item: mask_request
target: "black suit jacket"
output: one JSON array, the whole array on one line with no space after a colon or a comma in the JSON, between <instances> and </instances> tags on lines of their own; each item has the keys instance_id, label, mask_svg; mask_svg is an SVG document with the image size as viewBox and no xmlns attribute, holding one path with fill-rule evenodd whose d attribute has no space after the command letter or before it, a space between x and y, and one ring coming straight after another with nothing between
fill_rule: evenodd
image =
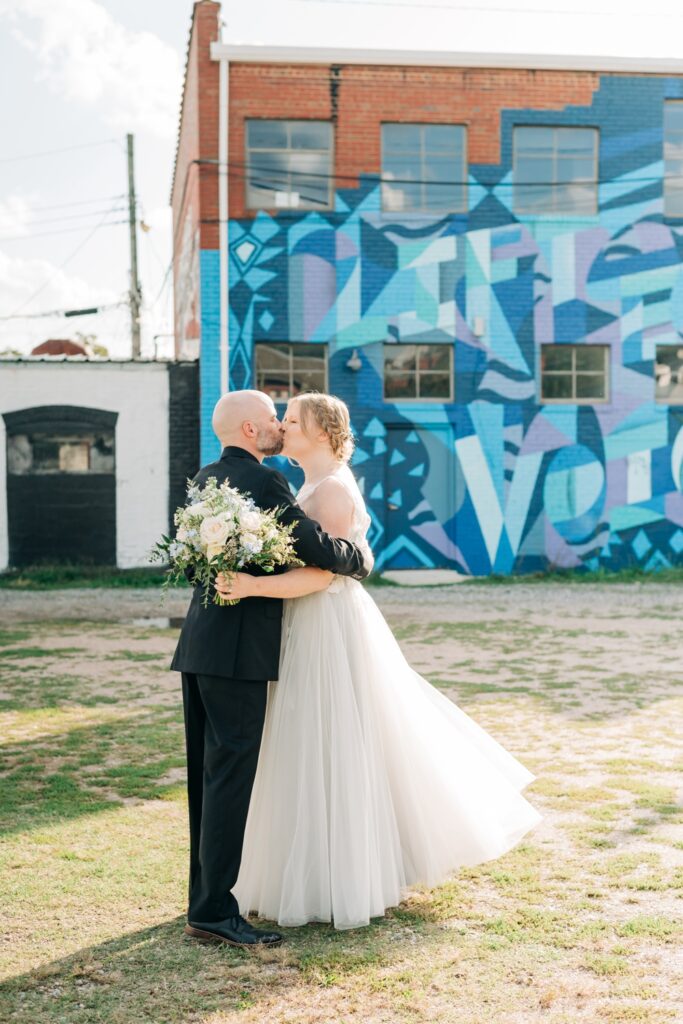
<instances>
[{"instance_id":1,"label":"black suit jacket","mask_svg":"<svg viewBox=\"0 0 683 1024\"><path fill-rule=\"evenodd\" d=\"M196 585L170 669L183 672L221 676L245 680L272 680L278 678L283 603L280 599L255 597L242 600L234 606L203 605L203 586ZM293 534L297 556L305 563L363 580L368 573L361 550L348 541L330 537L294 503L287 481L280 472L260 464L254 456L239 447L225 447L218 461L201 468L193 480L201 487L213 475L220 484L226 480L243 493L249 493L259 507L265 509L282 508L281 523L295 523Z\"/></svg>"}]
</instances>

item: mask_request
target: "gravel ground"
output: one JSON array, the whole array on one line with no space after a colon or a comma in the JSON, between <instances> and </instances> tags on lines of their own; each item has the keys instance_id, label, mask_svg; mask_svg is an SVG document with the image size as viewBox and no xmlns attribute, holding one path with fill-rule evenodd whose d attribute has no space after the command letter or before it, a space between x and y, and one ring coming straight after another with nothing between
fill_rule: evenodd
<instances>
[{"instance_id":1,"label":"gravel ground","mask_svg":"<svg viewBox=\"0 0 683 1024\"><path fill-rule=\"evenodd\" d=\"M618 617L622 614L640 617L653 610L659 617L683 613L683 588L678 585L634 582L626 584L565 584L561 583L493 585L462 584L418 587L398 586L368 588L385 615L400 617L408 611L411 618L434 617L435 610L456 621L475 621L488 618L523 618L540 616L544 621L557 617L560 624L568 617L580 619ZM6 622L15 622L65 619L109 621L167 617L176 619L184 616L191 594L185 589L164 593L155 588L103 589L20 591L0 590L0 617Z\"/></svg>"}]
</instances>

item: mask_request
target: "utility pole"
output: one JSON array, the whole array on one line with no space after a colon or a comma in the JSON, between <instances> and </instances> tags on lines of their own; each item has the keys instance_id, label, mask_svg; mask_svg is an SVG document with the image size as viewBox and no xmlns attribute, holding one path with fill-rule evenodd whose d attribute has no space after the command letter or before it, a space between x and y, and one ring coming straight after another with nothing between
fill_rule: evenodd
<instances>
[{"instance_id":1,"label":"utility pole","mask_svg":"<svg viewBox=\"0 0 683 1024\"><path fill-rule=\"evenodd\" d=\"M136 220L136 203L134 173L134 135L129 133L127 137L128 192L129 210L130 260L130 282L129 301L131 316L131 332L132 354L133 359L140 358L141 350L140 318L141 292L138 276Z\"/></svg>"}]
</instances>

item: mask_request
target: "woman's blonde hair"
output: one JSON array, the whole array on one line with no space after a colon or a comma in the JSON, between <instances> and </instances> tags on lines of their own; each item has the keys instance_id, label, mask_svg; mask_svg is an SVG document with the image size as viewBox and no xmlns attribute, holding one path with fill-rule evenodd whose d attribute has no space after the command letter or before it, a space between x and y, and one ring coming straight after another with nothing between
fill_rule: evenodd
<instances>
[{"instance_id":1,"label":"woman's blonde hair","mask_svg":"<svg viewBox=\"0 0 683 1024\"><path fill-rule=\"evenodd\" d=\"M335 458L342 462L348 462L354 450L354 439L351 430L349 410L343 401L331 395L315 392L304 392L291 399L297 403L300 411L302 428L305 434L310 435L312 421L326 435Z\"/></svg>"}]
</instances>

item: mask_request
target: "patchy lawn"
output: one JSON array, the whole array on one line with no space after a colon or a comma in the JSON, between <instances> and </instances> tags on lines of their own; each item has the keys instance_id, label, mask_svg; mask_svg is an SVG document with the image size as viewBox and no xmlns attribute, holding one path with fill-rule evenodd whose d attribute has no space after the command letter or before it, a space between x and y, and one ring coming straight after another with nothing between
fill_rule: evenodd
<instances>
[{"instance_id":1,"label":"patchy lawn","mask_svg":"<svg viewBox=\"0 0 683 1024\"><path fill-rule=\"evenodd\" d=\"M674 589L647 585L647 596L624 600L622 588L571 588L550 584L542 588L471 588L411 599L397 587L375 592L410 661L538 775L525 794L544 815L544 821L504 858L458 873L440 889L409 892L404 903L368 928L338 933L324 924L286 930L286 945L257 953L199 945L183 936L187 844L182 715L178 677L167 670L178 630L109 622L11 620L0 633L0 679L3 950L0 1019L46 1024L210 1024L262 1022L438 1022L514 1024L677 1022L683 1021L683 761L683 693L678 646L683 600Z\"/></svg>"}]
</instances>

